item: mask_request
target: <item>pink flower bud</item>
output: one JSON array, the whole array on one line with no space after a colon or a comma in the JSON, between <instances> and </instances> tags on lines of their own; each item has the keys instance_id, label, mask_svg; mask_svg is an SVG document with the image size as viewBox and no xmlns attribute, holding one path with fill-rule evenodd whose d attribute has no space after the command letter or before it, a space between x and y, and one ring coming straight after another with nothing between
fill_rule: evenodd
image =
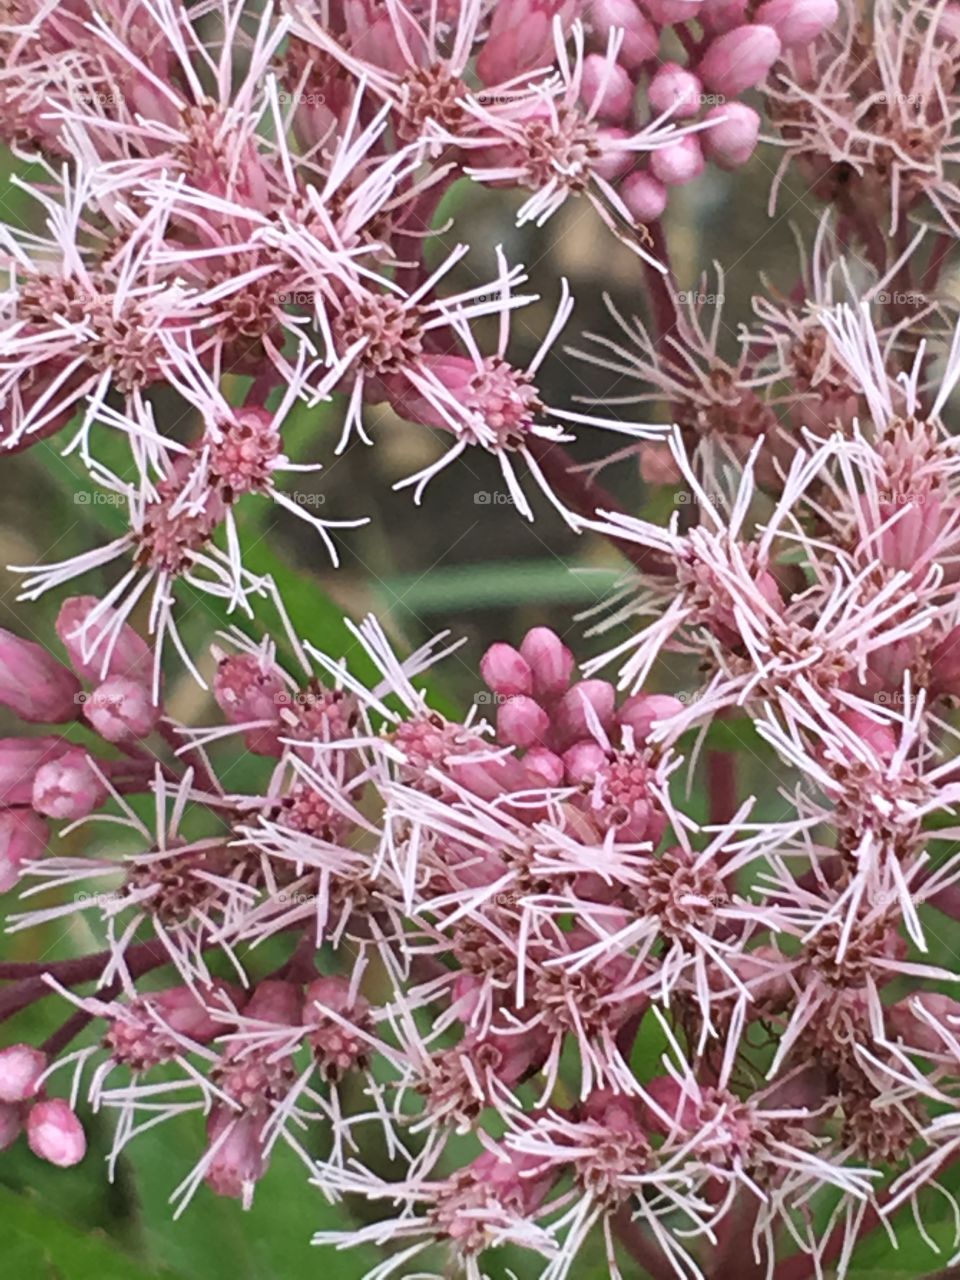
<instances>
[{"instance_id":1,"label":"pink flower bud","mask_svg":"<svg viewBox=\"0 0 960 1280\"><path fill-rule=\"evenodd\" d=\"M618 192L632 215L639 223L646 224L657 220L664 212L668 199L668 190L660 180L647 172L638 170L632 173L623 181Z\"/></svg>"},{"instance_id":2,"label":"pink flower bud","mask_svg":"<svg viewBox=\"0 0 960 1280\"><path fill-rule=\"evenodd\" d=\"M255 754L279 757L282 753L278 729L273 727L281 724L280 710L288 696L287 685L279 669L265 664L260 657L249 654L237 654L221 657L214 680L213 690L218 706L230 723L239 725L254 722L269 722L263 728L249 731L243 738L247 749Z\"/></svg>"},{"instance_id":3,"label":"pink flower bud","mask_svg":"<svg viewBox=\"0 0 960 1280\"><path fill-rule=\"evenodd\" d=\"M781 42L775 30L770 26L747 24L720 36L712 42L698 68L701 79L711 90L729 96L734 96L761 83L781 54Z\"/></svg>"},{"instance_id":4,"label":"pink flower bud","mask_svg":"<svg viewBox=\"0 0 960 1280\"><path fill-rule=\"evenodd\" d=\"M584 60L582 78L581 99L588 108L593 109L597 118L621 125L630 116L635 92L635 86L628 72L619 64L600 54L589 54Z\"/></svg>"},{"instance_id":5,"label":"pink flower bud","mask_svg":"<svg viewBox=\"0 0 960 1280\"><path fill-rule=\"evenodd\" d=\"M649 735L653 724L661 720L669 719L683 710L683 703L672 695L642 694L631 695L620 707L617 718L619 723L632 729L635 743L639 744L645 742Z\"/></svg>"},{"instance_id":6,"label":"pink flower bud","mask_svg":"<svg viewBox=\"0 0 960 1280\"><path fill-rule=\"evenodd\" d=\"M703 154L698 138L694 135L688 135L673 143L655 150L650 156L650 167L654 175L668 186L682 185L695 179L703 172L705 165Z\"/></svg>"},{"instance_id":7,"label":"pink flower bud","mask_svg":"<svg viewBox=\"0 0 960 1280\"><path fill-rule=\"evenodd\" d=\"M46 850L49 838L49 830L46 823L30 809L24 808L0 810L0 893L8 892L19 880L21 866L25 863L41 858Z\"/></svg>"},{"instance_id":8,"label":"pink flower bud","mask_svg":"<svg viewBox=\"0 0 960 1280\"><path fill-rule=\"evenodd\" d=\"M529 665L533 674L534 692L537 696L558 696L568 687L575 665L574 656L553 631L543 626L528 631L520 646L520 652Z\"/></svg>"},{"instance_id":9,"label":"pink flower bud","mask_svg":"<svg viewBox=\"0 0 960 1280\"><path fill-rule=\"evenodd\" d=\"M949 1052L949 1037L956 1039L960 1036L960 1001L948 995L932 992L919 992L894 1003L885 1010L885 1020L893 1036L899 1037L909 1046L927 1053ZM943 1025L948 1037L940 1036L930 1021ZM917 1007L928 1015L924 1017Z\"/></svg>"},{"instance_id":10,"label":"pink flower bud","mask_svg":"<svg viewBox=\"0 0 960 1280\"><path fill-rule=\"evenodd\" d=\"M567 782L571 784L589 783L594 781L598 772L606 762L606 751L595 741L591 739L578 742L564 752L563 760Z\"/></svg>"},{"instance_id":11,"label":"pink flower bud","mask_svg":"<svg viewBox=\"0 0 960 1280\"><path fill-rule=\"evenodd\" d=\"M218 1012L229 1015L235 1011L242 1011L244 1004L244 992L237 986L215 978L210 987L194 990L188 987L180 986L149 994L147 998L149 1005L172 1030L198 1043L206 1043L223 1034L229 1025L225 1018L216 1016Z\"/></svg>"},{"instance_id":12,"label":"pink flower bud","mask_svg":"<svg viewBox=\"0 0 960 1280\"><path fill-rule=\"evenodd\" d=\"M16 738L0 739L0 806L29 806L32 802L34 779L38 771L45 763L56 760L72 749L70 743L63 739L52 737L40 737L32 739Z\"/></svg>"},{"instance_id":13,"label":"pink flower bud","mask_svg":"<svg viewBox=\"0 0 960 1280\"><path fill-rule=\"evenodd\" d=\"M660 40L660 32L640 10L634 0L595 0L590 8L594 41L596 45L606 49L610 31L616 27L624 32L617 58L620 64L629 71L635 71L657 56Z\"/></svg>"},{"instance_id":14,"label":"pink flower bud","mask_svg":"<svg viewBox=\"0 0 960 1280\"><path fill-rule=\"evenodd\" d=\"M713 108L706 113L705 120L718 121L700 135L704 151L708 158L720 167L726 169L734 169L743 165L750 159L758 142L761 120L757 112L743 103L733 101Z\"/></svg>"},{"instance_id":15,"label":"pink flower bud","mask_svg":"<svg viewBox=\"0 0 960 1280\"><path fill-rule=\"evenodd\" d=\"M603 728L608 729L613 723L616 694L613 686L607 681L594 679L579 682L571 687L564 695L558 707L555 719L557 730L564 742L568 744L593 736L585 707L588 703Z\"/></svg>"},{"instance_id":16,"label":"pink flower bud","mask_svg":"<svg viewBox=\"0 0 960 1280\"><path fill-rule=\"evenodd\" d=\"M605 126L597 130L596 139L601 153L591 164L597 174L608 182L614 182L627 173L635 162L635 157L630 151L616 145L631 136L627 130L619 126Z\"/></svg>"},{"instance_id":17,"label":"pink flower bud","mask_svg":"<svg viewBox=\"0 0 960 1280\"><path fill-rule=\"evenodd\" d=\"M33 1097L36 1091L37 1083L47 1066L47 1055L37 1048L24 1043L19 1043L0 1050L0 1103L9 1104L21 1103Z\"/></svg>"},{"instance_id":18,"label":"pink flower bud","mask_svg":"<svg viewBox=\"0 0 960 1280\"><path fill-rule=\"evenodd\" d=\"M75 676L40 645L23 639L0 627L0 704L9 708L22 720L38 723L59 723L73 719L77 716L80 685Z\"/></svg>"},{"instance_id":19,"label":"pink flower bud","mask_svg":"<svg viewBox=\"0 0 960 1280\"><path fill-rule=\"evenodd\" d=\"M264 1152L262 1137L264 1118L254 1113L239 1113L223 1105L214 1105L208 1124L208 1140L210 1148L216 1148L204 1179L217 1195L241 1200L243 1207L247 1210L252 1203L256 1185L266 1172L267 1162Z\"/></svg>"},{"instance_id":20,"label":"pink flower bud","mask_svg":"<svg viewBox=\"0 0 960 1280\"><path fill-rule=\"evenodd\" d=\"M896 753L898 746L897 734L891 725L854 710L848 710L841 713L841 718L861 742L865 743L882 761L888 762Z\"/></svg>"},{"instance_id":21,"label":"pink flower bud","mask_svg":"<svg viewBox=\"0 0 960 1280\"><path fill-rule=\"evenodd\" d=\"M704 0L643 0L644 6L654 22L663 25L677 24L697 19Z\"/></svg>"},{"instance_id":22,"label":"pink flower bud","mask_svg":"<svg viewBox=\"0 0 960 1280\"><path fill-rule=\"evenodd\" d=\"M562 758L546 748L534 747L526 752L522 760L527 785L537 787L541 786L556 787L562 783L564 776L564 766Z\"/></svg>"},{"instance_id":23,"label":"pink flower bud","mask_svg":"<svg viewBox=\"0 0 960 1280\"><path fill-rule=\"evenodd\" d=\"M485 85L506 81L524 72L551 63L554 56L552 27L554 16L559 16L564 27L574 15L575 5L568 0L500 0L493 10L488 37L477 60L477 74Z\"/></svg>"},{"instance_id":24,"label":"pink flower bud","mask_svg":"<svg viewBox=\"0 0 960 1280\"><path fill-rule=\"evenodd\" d=\"M39 813L52 818L72 821L89 815L104 803L108 795L108 790L94 769L86 752L78 748L73 748L58 759L41 765L34 778L32 793L32 806Z\"/></svg>"},{"instance_id":25,"label":"pink flower bud","mask_svg":"<svg viewBox=\"0 0 960 1280\"><path fill-rule=\"evenodd\" d=\"M520 653L510 645L505 643L494 643L486 652L480 662L480 673L485 682L491 690L503 696L510 697L520 694L531 694L533 690L533 676L529 665Z\"/></svg>"},{"instance_id":26,"label":"pink flower bud","mask_svg":"<svg viewBox=\"0 0 960 1280\"><path fill-rule=\"evenodd\" d=\"M699 77L676 63L665 63L657 71L650 83L648 93L649 102L657 113L671 112L672 118L683 119L696 116L700 110L703 87Z\"/></svg>"},{"instance_id":27,"label":"pink flower bud","mask_svg":"<svg viewBox=\"0 0 960 1280\"><path fill-rule=\"evenodd\" d=\"M747 18L748 0L704 0L699 19L708 33L715 35L722 34L744 24Z\"/></svg>"},{"instance_id":28,"label":"pink flower bud","mask_svg":"<svg viewBox=\"0 0 960 1280\"><path fill-rule=\"evenodd\" d=\"M257 985L244 1011L246 1017L283 1026L294 1026L300 1024L303 1000L300 987L293 983L278 979L267 979Z\"/></svg>"},{"instance_id":29,"label":"pink flower bud","mask_svg":"<svg viewBox=\"0 0 960 1280\"><path fill-rule=\"evenodd\" d=\"M142 739L150 733L160 717L160 709L152 700L149 689L139 682L123 676L112 676L102 683L83 701L83 714L100 736L109 742L118 743Z\"/></svg>"},{"instance_id":30,"label":"pink flower bud","mask_svg":"<svg viewBox=\"0 0 960 1280\"><path fill-rule=\"evenodd\" d=\"M774 28L784 48L807 45L814 41L837 21L839 10L837 0L766 0L756 12L755 18L757 22Z\"/></svg>"},{"instance_id":31,"label":"pink flower bud","mask_svg":"<svg viewBox=\"0 0 960 1280\"><path fill-rule=\"evenodd\" d=\"M543 743L550 730L550 719L546 712L532 698L520 695L510 698L499 706L497 714L497 734L499 742L524 748Z\"/></svg>"},{"instance_id":32,"label":"pink flower bud","mask_svg":"<svg viewBox=\"0 0 960 1280\"><path fill-rule=\"evenodd\" d=\"M61 1168L70 1167L79 1163L86 1153L86 1138L79 1119L64 1099L55 1098L37 1102L31 1107L26 1124L28 1144L35 1155Z\"/></svg>"},{"instance_id":33,"label":"pink flower bud","mask_svg":"<svg viewBox=\"0 0 960 1280\"><path fill-rule=\"evenodd\" d=\"M9 1148L16 1140L22 1130L22 1108L17 1105L6 1105L0 1104L0 1152Z\"/></svg>"},{"instance_id":34,"label":"pink flower bud","mask_svg":"<svg viewBox=\"0 0 960 1280\"><path fill-rule=\"evenodd\" d=\"M153 654L146 642L127 624L123 624L111 651L109 637L97 646L97 641L114 621L116 613L110 608L98 615L95 622L88 623L89 616L100 603L94 596L79 596L66 600L60 610L56 624L57 633L65 647L72 667L81 678L97 683L109 676L126 676L150 687L153 679ZM104 658L109 649L110 658L104 671Z\"/></svg>"}]
</instances>

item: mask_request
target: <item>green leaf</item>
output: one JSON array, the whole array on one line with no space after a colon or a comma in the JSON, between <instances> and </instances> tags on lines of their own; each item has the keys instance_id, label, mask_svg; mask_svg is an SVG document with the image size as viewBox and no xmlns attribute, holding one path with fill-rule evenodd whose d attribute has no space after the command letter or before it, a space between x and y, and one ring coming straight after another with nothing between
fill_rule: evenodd
<instances>
[{"instance_id":1,"label":"green leaf","mask_svg":"<svg viewBox=\"0 0 960 1280\"><path fill-rule=\"evenodd\" d=\"M154 1277L174 1280L173 1273L148 1267L120 1251L99 1233L86 1234L56 1217L34 1197L0 1188L0 1217L4 1231L3 1259L4 1274L13 1277L28 1277L32 1280L143 1280Z\"/></svg>"}]
</instances>

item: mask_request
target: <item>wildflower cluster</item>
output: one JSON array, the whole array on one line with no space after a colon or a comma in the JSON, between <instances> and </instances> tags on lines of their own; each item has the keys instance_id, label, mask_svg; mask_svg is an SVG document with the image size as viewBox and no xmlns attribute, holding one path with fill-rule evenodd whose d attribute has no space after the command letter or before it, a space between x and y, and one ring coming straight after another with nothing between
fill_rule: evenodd
<instances>
[{"instance_id":1,"label":"wildflower cluster","mask_svg":"<svg viewBox=\"0 0 960 1280\"><path fill-rule=\"evenodd\" d=\"M104 593L63 599L51 644L0 631L0 703L19 724L0 744L0 891L16 891L5 922L12 933L83 919L102 949L63 960L0 963L0 1022L48 999L71 1008L49 1039L0 1049L0 1149L24 1136L35 1155L64 1168L85 1159L85 1108L110 1118L109 1170L146 1129L195 1114L195 1148L172 1195L180 1214L199 1192L251 1203L280 1143L343 1217L317 1244L380 1246L371 1276L580 1275L598 1244L610 1276L817 1278L847 1272L859 1237L907 1208L924 1239L935 1189L960 1219L945 1173L960 1157L960 973L943 935L959 922L960 458L949 420L960 373L960 326L945 281L957 224L952 178L960 32L958 5L820 0L402 0L267 4L73 0L3 8L5 139L45 171L28 189L42 210L43 231L0 231L9 278L0 330L0 439L7 455L54 436L127 511L127 530L79 558L24 570L29 599L119 562ZM613 594L584 617L585 660L545 625L490 646L474 671L445 631L404 657L370 615L337 653L296 632L273 581L244 567L238 504L259 494L308 519L336 563L339 521L309 513L281 485L297 423L332 433L333 457L371 441L365 410L378 404L435 432L442 449L401 487L423 488L470 449L495 455L514 505L532 520L531 484L572 531L601 537L631 564ZM472 274L467 243L448 244L443 200L459 180L523 192L516 220L543 226L569 199L585 199L635 258L653 313L581 337L570 356L629 384L574 408L549 407L541 369L574 307L568 285L532 359L511 354L528 274L496 247L489 279ZM765 283L730 355L720 267L714 292L679 296L659 221L673 186L746 163L758 143L763 102L785 159L771 192L798 175L824 205L790 293ZM244 617L212 645L215 724L183 723L170 696L165 639L201 684L209 655L189 651L177 624L178 583L201 589ZM603 467L633 460L651 501L645 517L616 506L595 481ZM426 672L442 659L460 662L475 697L462 715L434 696ZM575 470L564 448L577 425L624 435L619 450ZM268 598L282 621L271 635L253 609Z\"/></svg>"}]
</instances>

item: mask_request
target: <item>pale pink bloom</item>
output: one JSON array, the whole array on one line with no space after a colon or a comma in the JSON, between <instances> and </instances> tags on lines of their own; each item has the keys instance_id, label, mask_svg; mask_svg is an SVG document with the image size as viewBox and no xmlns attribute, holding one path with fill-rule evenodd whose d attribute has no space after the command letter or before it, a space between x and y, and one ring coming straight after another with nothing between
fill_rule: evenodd
<instances>
[{"instance_id":1,"label":"pale pink bloom","mask_svg":"<svg viewBox=\"0 0 960 1280\"><path fill-rule=\"evenodd\" d=\"M734 96L747 89L756 86L764 80L781 53L781 40L772 26L760 24L746 24L715 38L697 67L697 74L709 90L729 96Z\"/></svg>"},{"instance_id":2,"label":"pale pink bloom","mask_svg":"<svg viewBox=\"0 0 960 1280\"><path fill-rule=\"evenodd\" d=\"M86 1138L79 1120L68 1104L62 1099L57 1098L34 1103L31 1107L26 1120L27 1139L31 1149L38 1157L58 1167L65 1168L78 1164L86 1154Z\"/></svg>"},{"instance_id":3,"label":"pale pink bloom","mask_svg":"<svg viewBox=\"0 0 960 1280\"><path fill-rule=\"evenodd\" d=\"M52 723L74 719L77 715L80 686L75 677L42 646L0 629L0 703L8 707L20 718L28 721Z\"/></svg>"},{"instance_id":4,"label":"pale pink bloom","mask_svg":"<svg viewBox=\"0 0 960 1280\"><path fill-rule=\"evenodd\" d=\"M47 1066L47 1055L29 1045L20 1043L0 1050L0 1103L7 1104L21 1103L33 1097L37 1091L37 1085Z\"/></svg>"},{"instance_id":5,"label":"pale pink bloom","mask_svg":"<svg viewBox=\"0 0 960 1280\"><path fill-rule=\"evenodd\" d=\"M702 146L708 159L726 169L735 169L748 162L756 147L759 136L761 121L759 116L753 108L738 102L731 102L710 109L704 118L715 123L702 135Z\"/></svg>"}]
</instances>

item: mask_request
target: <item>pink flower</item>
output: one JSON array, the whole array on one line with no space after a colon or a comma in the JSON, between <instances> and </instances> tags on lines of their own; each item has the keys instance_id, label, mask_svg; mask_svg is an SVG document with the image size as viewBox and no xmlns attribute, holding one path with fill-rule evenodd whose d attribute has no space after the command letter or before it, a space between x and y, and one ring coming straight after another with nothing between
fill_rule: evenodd
<instances>
[{"instance_id":1,"label":"pink flower","mask_svg":"<svg viewBox=\"0 0 960 1280\"><path fill-rule=\"evenodd\" d=\"M74 1112L66 1102L58 1098L33 1103L29 1111L26 1122L27 1139L31 1150L40 1158L60 1168L72 1167L82 1161L86 1153L86 1138L79 1120Z\"/></svg>"},{"instance_id":2,"label":"pink flower","mask_svg":"<svg viewBox=\"0 0 960 1280\"><path fill-rule=\"evenodd\" d=\"M773 27L761 24L747 24L733 29L713 40L697 68L698 75L710 90L732 97L762 82L781 53L781 41Z\"/></svg>"},{"instance_id":3,"label":"pink flower","mask_svg":"<svg viewBox=\"0 0 960 1280\"><path fill-rule=\"evenodd\" d=\"M24 640L0 628L0 704L5 705L21 718L27 721L53 723L71 720L77 716L80 686L76 678L39 644Z\"/></svg>"},{"instance_id":4,"label":"pink flower","mask_svg":"<svg viewBox=\"0 0 960 1280\"><path fill-rule=\"evenodd\" d=\"M17 1044L0 1050L0 1104L16 1104L24 1102L35 1096L38 1082L47 1067L47 1055L27 1044Z\"/></svg>"}]
</instances>

